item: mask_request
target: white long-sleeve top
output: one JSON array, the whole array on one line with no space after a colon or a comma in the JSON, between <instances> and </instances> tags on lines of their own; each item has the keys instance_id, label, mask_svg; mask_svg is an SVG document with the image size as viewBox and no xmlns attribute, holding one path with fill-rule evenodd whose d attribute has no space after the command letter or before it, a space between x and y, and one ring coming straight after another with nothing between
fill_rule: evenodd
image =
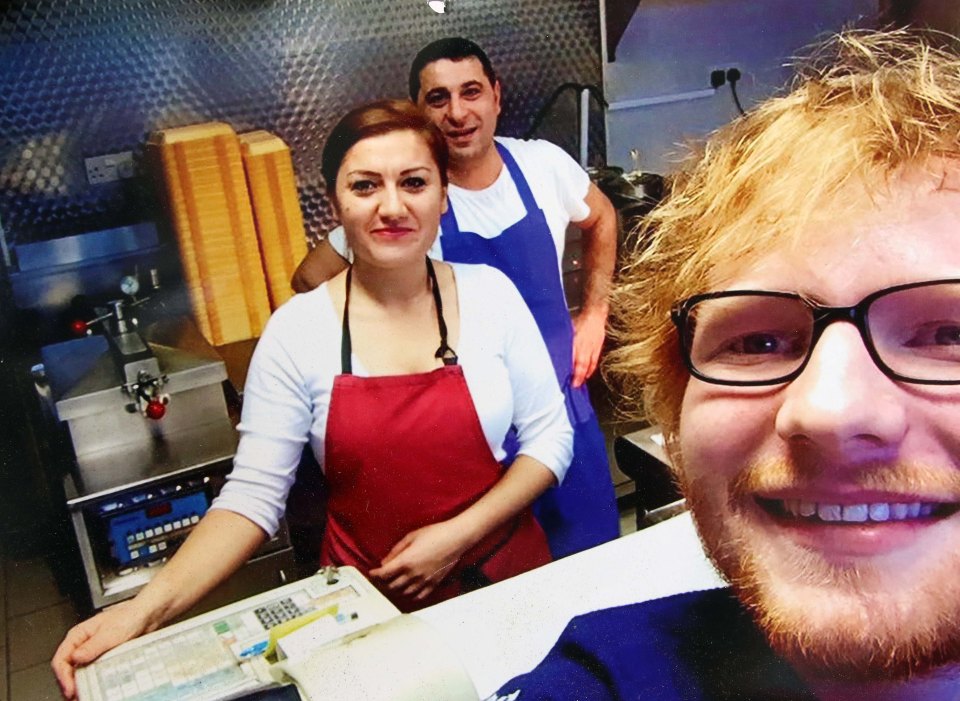
<instances>
[{"instance_id":1,"label":"white long-sleeve top","mask_svg":"<svg viewBox=\"0 0 960 701\"><path fill-rule=\"evenodd\" d=\"M305 442L309 442L320 466L324 465L326 426L334 378L341 373L341 318L325 285L292 298L272 315L254 352L245 384L239 443L233 470L212 506L240 513L272 535L276 532ZM540 461L562 481L572 456L573 434L552 364L533 318L513 284L501 272L484 265L453 264L460 315L460 337L455 348L488 445L498 461L506 457L501 445L511 424L517 427L520 453ZM359 359L353 355L353 375L369 376Z\"/></svg>"}]
</instances>

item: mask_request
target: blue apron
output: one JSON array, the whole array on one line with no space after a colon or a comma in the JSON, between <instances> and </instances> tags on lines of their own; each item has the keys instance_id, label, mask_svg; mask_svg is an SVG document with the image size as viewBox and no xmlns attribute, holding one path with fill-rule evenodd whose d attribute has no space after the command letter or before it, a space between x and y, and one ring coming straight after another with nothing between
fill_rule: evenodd
<instances>
[{"instance_id":1,"label":"blue apron","mask_svg":"<svg viewBox=\"0 0 960 701\"><path fill-rule=\"evenodd\" d=\"M516 186L526 212L523 218L491 240L474 233L461 231L451 202L442 218L440 242L444 261L487 264L500 270L510 278L529 307L547 347L561 388L565 396L568 417L574 430L574 449L572 462L562 485L547 491L535 504L535 513L547 535L553 557L559 558L616 538L619 534L619 521L604 437L592 407L586 385L572 388L573 327L560 279L557 250L544 214L537 204L525 178L508 150L500 143L495 144ZM517 449L516 435L511 431L504 444L510 462Z\"/></svg>"}]
</instances>

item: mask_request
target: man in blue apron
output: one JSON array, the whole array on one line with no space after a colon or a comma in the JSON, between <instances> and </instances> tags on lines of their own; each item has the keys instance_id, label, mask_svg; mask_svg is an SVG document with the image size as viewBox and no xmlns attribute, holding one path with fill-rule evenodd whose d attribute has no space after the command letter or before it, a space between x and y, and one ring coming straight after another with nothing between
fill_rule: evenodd
<instances>
[{"instance_id":1,"label":"man in blue apron","mask_svg":"<svg viewBox=\"0 0 960 701\"><path fill-rule=\"evenodd\" d=\"M604 340L609 288L616 254L616 214L611 204L574 160L558 147L545 141L494 138L500 107L500 85L488 57L478 45L466 39L450 38L433 42L420 51L410 67L410 95L445 135L450 150L448 211L441 222L441 234L430 256L451 261L488 264L501 270L513 281L531 310L549 350L575 433L574 458L563 484L547 492L536 504L536 513L549 538L552 555L559 558L615 538L619 532L616 505L604 439L584 383L595 370ZM571 321L563 291L560 265L567 227L571 223L583 230L584 284L580 313ZM342 269L349 254L337 229L321 245L312 250L294 276L294 288L303 292Z\"/></svg>"}]
</instances>

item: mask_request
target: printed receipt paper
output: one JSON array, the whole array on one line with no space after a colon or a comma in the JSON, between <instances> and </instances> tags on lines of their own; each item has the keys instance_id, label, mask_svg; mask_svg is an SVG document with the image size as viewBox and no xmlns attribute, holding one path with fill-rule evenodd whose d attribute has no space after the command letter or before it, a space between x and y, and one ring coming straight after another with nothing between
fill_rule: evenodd
<instances>
[{"instance_id":1,"label":"printed receipt paper","mask_svg":"<svg viewBox=\"0 0 960 701\"><path fill-rule=\"evenodd\" d=\"M367 701L434 701L440 698L451 701L479 701L477 691L458 658L443 644L435 630L427 623L413 616L401 615L356 634L340 644L285 659L275 665L296 682L301 694L309 701L337 698L363 699ZM296 633L308 634L309 624Z\"/></svg>"}]
</instances>

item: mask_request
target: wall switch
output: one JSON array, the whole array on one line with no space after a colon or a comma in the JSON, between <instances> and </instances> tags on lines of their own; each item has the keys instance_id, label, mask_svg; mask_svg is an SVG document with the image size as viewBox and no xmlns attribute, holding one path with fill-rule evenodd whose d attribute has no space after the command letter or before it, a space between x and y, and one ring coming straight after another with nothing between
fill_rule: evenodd
<instances>
[{"instance_id":1,"label":"wall switch","mask_svg":"<svg viewBox=\"0 0 960 701\"><path fill-rule=\"evenodd\" d=\"M89 184L98 184L111 182L132 177L134 173L132 151L123 152L86 158L85 164Z\"/></svg>"}]
</instances>

